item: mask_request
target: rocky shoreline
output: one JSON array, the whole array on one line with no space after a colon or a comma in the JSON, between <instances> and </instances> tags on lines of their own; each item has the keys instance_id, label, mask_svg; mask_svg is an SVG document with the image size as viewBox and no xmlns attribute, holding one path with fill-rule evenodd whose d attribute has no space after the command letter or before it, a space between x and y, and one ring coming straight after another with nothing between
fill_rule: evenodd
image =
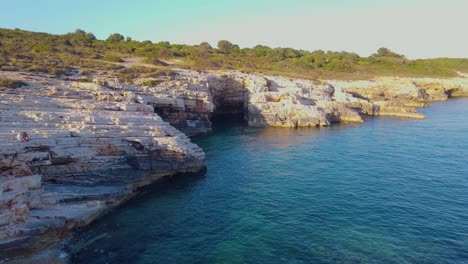
<instances>
[{"instance_id":1,"label":"rocky shoreline","mask_svg":"<svg viewBox=\"0 0 468 264\"><path fill-rule=\"evenodd\" d=\"M155 86L129 85L117 83L104 85L91 82L80 82L81 76L61 81L50 76L15 72L0 72L0 76L24 81L29 85L15 89L0 87L0 260L24 262L53 261L59 263L68 260L61 250L73 231L88 224L106 212L132 197L138 190L163 178L186 173L202 173L205 169L205 157L203 151L189 140L189 136L211 133L212 117L227 114L242 115L249 126L307 127L325 126L339 122L363 122L363 116L392 116L410 118L425 118L416 108L428 106L432 101L443 101L453 96L468 96L468 77L463 75L450 79L381 77L373 80L353 81L322 80L315 81L248 74L232 71L202 73L178 69L174 76L159 78ZM19 132L26 132L30 138L20 143L16 137ZM18 255L26 258L14 260Z\"/></svg>"}]
</instances>

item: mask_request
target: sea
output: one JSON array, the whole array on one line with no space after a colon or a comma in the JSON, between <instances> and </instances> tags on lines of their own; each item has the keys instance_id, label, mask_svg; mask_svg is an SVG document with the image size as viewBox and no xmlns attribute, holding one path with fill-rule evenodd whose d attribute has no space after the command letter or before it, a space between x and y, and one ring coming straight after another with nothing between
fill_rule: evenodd
<instances>
[{"instance_id":1,"label":"sea","mask_svg":"<svg viewBox=\"0 0 468 264\"><path fill-rule=\"evenodd\" d=\"M75 263L468 263L468 99L452 99L418 110L427 117L423 120L378 117L368 118L361 124L339 124L317 128L251 128L233 119L216 122L213 134L193 139L206 153L207 171L205 175L182 175L153 186L130 201L81 231L81 236L90 239L72 258Z\"/></svg>"}]
</instances>

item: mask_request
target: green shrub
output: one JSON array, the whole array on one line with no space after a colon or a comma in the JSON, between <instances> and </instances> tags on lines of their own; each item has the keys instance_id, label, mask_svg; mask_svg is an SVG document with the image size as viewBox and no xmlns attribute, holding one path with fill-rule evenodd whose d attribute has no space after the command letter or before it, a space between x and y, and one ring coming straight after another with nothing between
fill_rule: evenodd
<instances>
[{"instance_id":1,"label":"green shrub","mask_svg":"<svg viewBox=\"0 0 468 264\"><path fill-rule=\"evenodd\" d=\"M30 72L39 73L48 73L49 71L46 67L37 65L33 65L29 67L26 70Z\"/></svg>"},{"instance_id":2,"label":"green shrub","mask_svg":"<svg viewBox=\"0 0 468 264\"><path fill-rule=\"evenodd\" d=\"M107 55L103 57L102 58L103 61L114 62L123 62L123 61L120 57L109 55Z\"/></svg>"},{"instance_id":3,"label":"green shrub","mask_svg":"<svg viewBox=\"0 0 468 264\"><path fill-rule=\"evenodd\" d=\"M158 84L159 82L156 80L149 80L147 81L146 81L142 84L146 86L152 87Z\"/></svg>"},{"instance_id":4,"label":"green shrub","mask_svg":"<svg viewBox=\"0 0 468 264\"><path fill-rule=\"evenodd\" d=\"M53 68L52 69L51 68L49 72L51 75L60 76L66 74L66 71L62 69L58 68Z\"/></svg>"},{"instance_id":5,"label":"green shrub","mask_svg":"<svg viewBox=\"0 0 468 264\"><path fill-rule=\"evenodd\" d=\"M106 40L106 41L111 42L120 42L124 40L124 36L118 33L113 33L115 34L111 34Z\"/></svg>"},{"instance_id":6,"label":"green shrub","mask_svg":"<svg viewBox=\"0 0 468 264\"><path fill-rule=\"evenodd\" d=\"M0 87L4 87L13 89L15 88L19 88L23 86L27 86L28 84L24 82L23 81L6 78L0 78Z\"/></svg>"},{"instance_id":7,"label":"green shrub","mask_svg":"<svg viewBox=\"0 0 468 264\"><path fill-rule=\"evenodd\" d=\"M326 69L337 72L354 72L355 70L352 63L347 61L341 60L335 60L326 65L325 69Z\"/></svg>"},{"instance_id":8,"label":"green shrub","mask_svg":"<svg viewBox=\"0 0 468 264\"><path fill-rule=\"evenodd\" d=\"M44 43L37 43L32 47L32 51L40 53L49 53L53 52L53 51L52 47Z\"/></svg>"},{"instance_id":9,"label":"green shrub","mask_svg":"<svg viewBox=\"0 0 468 264\"><path fill-rule=\"evenodd\" d=\"M93 80L92 79L88 77L83 77L85 78L81 78L80 81L81 82L92 82Z\"/></svg>"},{"instance_id":10,"label":"green shrub","mask_svg":"<svg viewBox=\"0 0 468 264\"><path fill-rule=\"evenodd\" d=\"M220 52L226 53L233 48L233 44L230 42L226 40L221 40L219 41L217 46Z\"/></svg>"}]
</instances>

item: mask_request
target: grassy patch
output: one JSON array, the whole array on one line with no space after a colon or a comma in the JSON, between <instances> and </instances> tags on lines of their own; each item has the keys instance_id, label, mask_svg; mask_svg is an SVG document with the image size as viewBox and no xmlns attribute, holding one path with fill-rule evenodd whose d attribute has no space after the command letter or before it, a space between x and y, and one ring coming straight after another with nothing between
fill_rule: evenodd
<instances>
[{"instance_id":1,"label":"grassy patch","mask_svg":"<svg viewBox=\"0 0 468 264\"><path fill-rule=\"evenodd\" d=\"M152 87L158 84L160 82L156 80L147 80L149 81L146 81L142 84L146 86Z\"/></svg>"}]
</instances>

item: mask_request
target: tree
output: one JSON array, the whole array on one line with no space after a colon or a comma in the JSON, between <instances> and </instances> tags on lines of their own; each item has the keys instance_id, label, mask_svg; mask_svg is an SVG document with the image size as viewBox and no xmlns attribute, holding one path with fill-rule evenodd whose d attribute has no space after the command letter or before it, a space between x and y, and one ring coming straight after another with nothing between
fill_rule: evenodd
<instances>
[{"instance_id":1,"label":"tree","mask_svg":"<svg viewBox=\"0 0 468 264\"><path fill-rule=\"evenodd\" d=\"M234 53L238 54L236 53L241 53L240 47L239 46L235 44L236 45L232 45L231 49L229 51L230 53Z\"/></svg>"},{"instance_id":2,"label":"tree","mask_svg":"<svg viewBox=\"0 0 468 264\"><path fill-rule=\"evenodd\" d=\"M391 51L390 49L384 47L377 49L377 53L376 53L371 56L380 57L391 57L400 58L404 58L404 55L399 54Z\"/></svg>"},{"instance_id":3,"label":"tree","mask_svg":"<svg viewBox=\"0 0 468 264\"><path fill-rule=\"evenodd\" d=\"M153 41L147 40L143 41L142 40L141 45L142 45L146 46L154 44L151 42Z\"/></svg>"},{"instance_id":4,"label":"tree","mask_svg":"<svg viewBox=\"0 0 468 264\"><path fill-rule=\"evenodd\" d=\"M270 47L262 45L256 45L252 50L255 55L255 56L260 57L265 57L269 56L269 55L272 51L272 49Z\"/></svg>"},{"instance_id":5,"label":"tree","mask_svg":"<svg viewBox=\"0 0 468 264\"><path fill-rule=\"evenodd\" d=\"M171 46L170 42L166 41L161 41L156 44L156 45L164 48L169 49L171 48Z\"/></svg>"},{"instance_id":6,"label":"tree","mask_svg":"<svg viewBox=\"0 0 468 264\"><path fill-rule=\"evenodd\" d=\"M212 46L207 42L203 42L199 44L199 47L207 50L211 50L212 48Z\"/></svg>"},{"instance_id":7,"label":"tree","mask_svg":"<svg viewBox=\"0 0 468 264\"><path fill-rule=\"evenodd\" d=\"M220 52L226 53L233 48L233 44L230 42L226 40L221 40L219 41L217 46Z\"/></svg>"},{"instance_id":8,"label":"tree","mask_svg":"<svg viewBox=\"0 0 468 264\"><path fill-rule=\"evenodd\" d=\"M89 32L84 36L85 41L89 43L90 42L95 41L97 39L93 33Z\"/></svg>"},{"instance_id":9,"label":"tree","mask_svg":"<svg viewBox=\"0 0 468 264\"><path fill-rule=\"evenodd\" d=\"M212 49L211 45L210 44L206 42L202 42L198 47L197 54L198 57L205 58L209 56Z\"/></svg>"},{"instance_id":10,"label":"tree","mask_svg":"<svg viewBox=\"0 0 468 264\"><path fill-rule=\"evenodd\" d=\"M126 38L127 43L128 42L132 41L132 38L128 36Z\"/></svg>"},{"instance_id":11,"label":"tree","mask_svg":"<svg viewBox=\"0 0 468 264\"><path fill-rule=\"evenodd\" d=\"M165 58L169 58L173 56L174 54L171 49L165 48L160 48L159 51L159 57Z\"/></svg>"},{"instance_id":12,"label":"tree","mask_svg":"<svg viewBox=\"0 0 468 264\"><path fill-rule=\"evenodd\" d=\"M96 40L96 38L94 34L90 32L88 33L81 29L76 29L74 32L66 35L70 38L69 39L68 43L77 46L91 46L92 42Z\"/></svg>"},{"instance_id":13,"label":"tree","mask_svg":"<svg viewBox=\"0 0 468 264\"><path fill-rule=\"evenodd\" d=\"M124 40L124 36L118 33L113 33L115 34L111 34L106 40L106 41L111 42L120 42Z\"/></svg>"},{"instance_id":14,"label":"tree","mask_svg":"<svg viewBox=\"0 0 468 264\"><path fill-rule=\"evenodd\" d=\"M301 56L300 52L297 50L290 48L285 48L285 57L288 58L297 58Z\"/></svg>"},{"instance_id":15,"label":"tree","mask_svg":"<svg viewBox=\"0 0 468 264\"><path fill-rule=\"evenodd\" d=\"M74 33L75 36L84 36L86 33L84 30L80 29L76 29Z\"/></svg>"}]
</instances>

